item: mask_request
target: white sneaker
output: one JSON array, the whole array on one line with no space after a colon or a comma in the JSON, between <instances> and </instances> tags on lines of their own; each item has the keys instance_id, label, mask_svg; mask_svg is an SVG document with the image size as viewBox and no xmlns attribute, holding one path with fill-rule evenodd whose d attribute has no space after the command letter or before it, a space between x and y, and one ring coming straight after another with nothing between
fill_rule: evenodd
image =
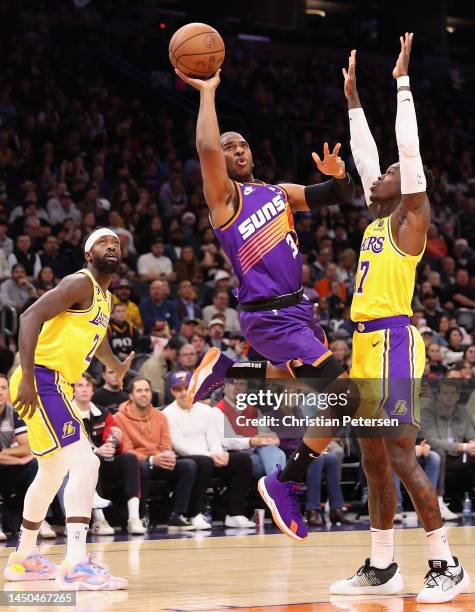
<instances>
[{"instance_id":1,"label":"white sneaker","mask_svg":"<svg viewBox=\"0 0 475 612\"><path fill-rule=\"evenodd\" d=\"M95 491L94 492L92 507L94 509L103 509L108 507L112 505L112 503L110 500L103 498Z\"/></svg>"},{"instance_id":2,"label":"white sneaker","mask_svg":"<svg viewBox=\"0 0 475 612\"><path fill-rule=\"evenodd\" d=\"M0 541L6 541L7 539L7 535L2 531L4 530L0 529Z\"/></svg>"},{"instance_id":3,"label":"white sneaker","mask_svg":"<svg viewBox=\"0 0 475 612\"><path fill-rule=\"evenodd\" d=\"M191 524L193 525L194 529L199 530L205 530L212 529L212 525L207 521L205 516L204 515L200 513L190 519Z\"/></svg>"},{"instance_id":4,"label":"white sneaker","mask_svg":"<svg viewBox=\"0 0 475 612\"><path fill-rule=\"evenodd\" d=\"M469 587L470 583L469 576L461 565L456 557L453 557L454 565L450 565L444 560L429 560L430 569L425 576L425 584L423 588L417 596L417 602L422 603L442 603L450 601Z\"/></svg>"},{"instance_id":5,"label":"white sneaker","mask_svg":"<svg viewBox=\"0 0 475 612\"><path fill-rule=\"evenodd\" d=\"M39 537L43 539L54 539L58 536L57 535L46 520L44 520L41 525L39 531Z\"/></svg>"},{"instance_id":6,"label":"white sneaker","mask_svg":"<svg viewBox=\"0 0 475 612\"><path fill-rule=\"evenodd\" d=\"M394 594L403 590L403 583L402 576L398 567L397 563L393 562L387 568L383 569L377 568L370 565L370 559L368 558L363 566L359 568L354 576L348 579L339 580L330 585L330 594L347 595L353 595Z\"/></svg>"},{"instance_id":7,"label":"white sneaker","mask_svg":"<svg viewBox=\"0 0 475 612\"><path fill-rule=\"evenodd\" d=\"M225 523L225 527L246 529L244 528L252 528L256 526L254 522L248 519L243 515L236 515L232 516L226 515L224 525Z\"/></svg>"},{"instance_id":8,"label":"white sneaker","mask_svg":"<svg viewBox=\"0 0 475 612\"><path fill-rule=\"evenodd\" d=\"M142 522L139 518L129 518L127 524L127 531L129 534L142 535L147 533L147 531Z\"/></svg>"},{"instance_id":9,"label":"white sneaker","mask_svg":"<svg viewBox=\"0 0 475 612\"><path fill-rule=\"evenodd\" d=\"M68 565L66 561L63 561L59 569L59 573L55 580L56 587L59 591L98 590L105 591L126 589L128 585L127 579L112 576L107 568L95 560L94 553L86 556L84 560L74 565Z\"/></svg>"},{"instance_id":10,"label":"white sneaker","mask_svg":"<svg viewBox=\"0 0 475 612\"><path fill-rule=\"evenodd\" d=\"M91 528L91 533L95 535L115 535L115 531L111 525L104 519L98 519L93 522Z\"/></svg>"},{"instance_id":11,"label":"white sneaker","mask_svg":"<svg viewBox=\"0 0 475 612\"><path fill-rule=\"evenodd\" d=\"M442 519L446 521L456 521L459 519L458 515L451 511L447 504L443 501L444 500L439 498L438 503L439 501L439 507L441 514Z\"/></svg>"}]
</instances>

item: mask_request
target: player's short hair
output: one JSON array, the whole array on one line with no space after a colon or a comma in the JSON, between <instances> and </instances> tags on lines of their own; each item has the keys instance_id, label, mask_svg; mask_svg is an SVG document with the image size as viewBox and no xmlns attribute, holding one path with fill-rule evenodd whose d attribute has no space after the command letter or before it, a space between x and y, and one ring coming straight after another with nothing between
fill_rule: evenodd
<instances>
[{"instance_id":1,"label":"player's short hair","mask_svg":"<svg viewBox=\"0 0 475 612\"><path fill-rule=\"evenodd\" d=\"M129 393L133 393L135 384L136 382L145 381L147 382L150 388L150 392L152 389L151 381L147 378L143 376L134 376L129 382L127 388L127 392Z\"/></svg>"},{"instance_id":2,"label":"player's short hair","mask_svg":"<svg viewBox=\"0 0 475 612\"><path fill-rule=\"evenodd\" d=\"M435 179L433 174L431 170L427 165L423 164L423 169L426 180L426 193L428 198L430 198L434 190L435 186Z\"/></svg>"}]
</instances>

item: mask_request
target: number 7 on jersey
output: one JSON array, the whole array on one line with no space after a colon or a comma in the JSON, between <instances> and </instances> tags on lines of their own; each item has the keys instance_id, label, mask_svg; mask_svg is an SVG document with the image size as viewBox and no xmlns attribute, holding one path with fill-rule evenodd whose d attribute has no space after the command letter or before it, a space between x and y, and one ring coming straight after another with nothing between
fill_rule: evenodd
<instances>
[{"instance_id":1,"label":"number 7 on jersey","mask_svg":"<svg viewBox=\"0 0 475 612\"><path fill-rule=\"evenodd\" d=\"M360 271L362 271L362 274L359 285L356 291L356 293L361 294L363 291L363 285L369 270L370 263L368 260L364 260L360 262Z\"/></svg>"}]
</instances>

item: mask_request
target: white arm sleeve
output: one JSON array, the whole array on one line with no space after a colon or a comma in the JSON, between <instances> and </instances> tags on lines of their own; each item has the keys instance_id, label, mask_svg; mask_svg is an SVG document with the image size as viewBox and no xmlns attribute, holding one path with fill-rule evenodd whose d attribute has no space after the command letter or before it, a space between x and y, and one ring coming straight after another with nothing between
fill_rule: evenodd
<instances>
[{"instance_id":1,"label":"white arm sleeve","mask_svg":"<svg viewBox=\"0 0 475 612\"><path fill-rule=\"evenodd\" d=\"M399 153L401 184L401 194L409 194L425 192L427 187L422 161L420 154L417 121L412 92L408 90L402 90L397 93L396 137Z\"/></svg>"},{"instance_id":2,"label":"white arm sleeve","mask_svg":"<svg viewBox=\"0 0 475 612\"><path fill-rule=\"evenodd\" d=\"M351 148L356 167L361 179L365 195L367 205L370 206L370 188L373 183L381 174L379 162L379 156L376 144L371 132L365 116L364 109L360 108L349 109L349 115L351 142Z\"/></svg>"}]
</instances>

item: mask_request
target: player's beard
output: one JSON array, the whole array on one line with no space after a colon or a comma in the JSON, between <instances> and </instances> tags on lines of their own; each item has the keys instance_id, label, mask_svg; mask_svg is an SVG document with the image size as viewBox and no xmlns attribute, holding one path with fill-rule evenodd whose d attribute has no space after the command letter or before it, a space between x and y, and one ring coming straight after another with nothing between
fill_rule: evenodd
<instances>
[{"instance_id":1,"label":"player's beard","mask_svg":"<svg viewBox=\"0 0 475 612\"><path fill-rule=\"evenodd\" d=\"M117 261L109 261L104 258L97 258L94 262L95 267L101 272L108 274L112 274L119 271L120 263L120 259L117 259Z\"/></svg>"}]
</instances>

